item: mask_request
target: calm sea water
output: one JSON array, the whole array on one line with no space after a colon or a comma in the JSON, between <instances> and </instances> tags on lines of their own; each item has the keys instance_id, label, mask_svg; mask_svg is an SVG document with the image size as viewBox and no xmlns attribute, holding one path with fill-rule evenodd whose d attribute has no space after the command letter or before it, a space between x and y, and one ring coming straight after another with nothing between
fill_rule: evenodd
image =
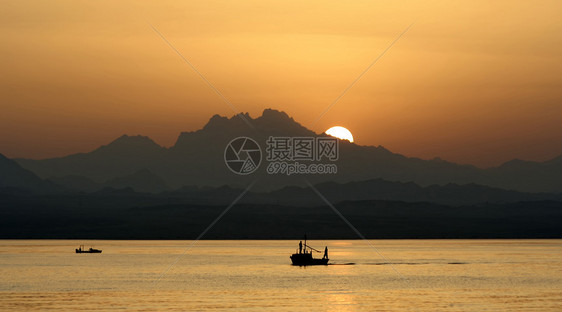
<instances>
[{"instance_id":1,"label":"calm sea water","mask_svg":"<svg viewBox=\"0 0 562 312\"><path fill-rule=\"evenodd\" d=\"M320 249L329 246L332 265L312 267L291 267L289 256L298 245L296 241L201 241L185 252L191 241L90 241L68 240L0 240L0 311L31 311L40 310L79 311L83 310L182 311L234 310L243 311L562 311L562 240L372 240L375 250L364 241L311 241L312 245ZM81 244L103 249L103 254L75 254L73 250Z\"/></svg>"}]
</instances>

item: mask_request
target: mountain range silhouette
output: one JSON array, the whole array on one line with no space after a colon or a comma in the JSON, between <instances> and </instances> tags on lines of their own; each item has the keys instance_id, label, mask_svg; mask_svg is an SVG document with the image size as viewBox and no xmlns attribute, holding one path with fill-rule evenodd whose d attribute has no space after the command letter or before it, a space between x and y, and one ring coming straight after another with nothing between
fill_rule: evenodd
<instances>
[{"instance_id":1,"label":"mountain range silhouette","mask_svg":"<svg viewBox=\"0 0 562 312\"><path fill-rule=\"evenodd\" d=\"M272 136L297 136L302 137L325 136L307 129L283 112L267 108L260 117L252 118L247 114L242 115L254 126L250 127L237 115L230 118L214 115L202 129L191 132L182 132L173 146L169 148L160 146L146 136L123 136L88 153L82 153L56 158L38 160L28 159L14 159L18 164L43 179L48 179L67 186L78 185L81 190L90 191L101 186L124 187L129 186L138 191L155 192L177 189L184 186L217 187L226 185L239 189L259 177L260 183L254 188L258 191L272 191L288 186L305 186L304 177L313 184L327 182L347 183L375 179L380 179L397 182L412 182L422 186L456 184L475 184L508 190L537 193L562 193L562 156L545 162L513 160L496 167L483 169L470 165L457 164L439 159L425 160L394 153L381 146L363 146L341 140L339 158L335 163L338 168L337 174L296 175L292 176L266 174L264 165L251 175L241 176L230 172L224 162L224 149L231 140L240 136L252 137L265 152L267 137Z\"/></svg>"}]
</instances>

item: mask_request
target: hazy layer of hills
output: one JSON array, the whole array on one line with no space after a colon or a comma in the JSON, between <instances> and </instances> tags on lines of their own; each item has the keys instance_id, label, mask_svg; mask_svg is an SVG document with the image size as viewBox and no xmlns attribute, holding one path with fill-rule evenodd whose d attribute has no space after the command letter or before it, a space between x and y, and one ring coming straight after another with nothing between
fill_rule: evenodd
<instances>
[{"instance_id":1,"label":"hazy layer of hills","mask_svg":"<svg viewBox=\"0 0 562 312\"><path fill-rule=\"evenodd\" d=\"M116 189L108 187L89 193L81 193L58 187L51 182L42 180L10 160L0 157L0 168L18 181L21 186L0 186L0 238L132 239L194 239L241 194L241 190L228 187L210 188L187 187L157 194L135 192L132 188ZM456 185L421 187L413 183L390 182L379 179L342 184L326 183L315 185L365 237L377 239L388 238L562 238L562 200L533 200L543 196L552 197L556 195L522 193L493 189L476 185ZM204 239L297 239L307 232L312 239L359 238L340 217L308 188L288 187L269 193L248 193L217 222L206 235ZM33 190L22 186L37 185L39 189ZM381 196L386 200L362 200ZM141 176L150 176L149 172L140 172ZM457 205L439 204L449 201ZM488 201L476 205L470 202ZM46 194L44 187L52 187Z\"/></svg>"},{"instance_id":2,"label":"hazy layer of hills","mask_svg":"<svg viewBox=\"0 0 562 312\"><path fill-rule=\"evenodd\" d=\"M81 176L66 176L44 180L22 167L14 161L0 155L0 168L2 172L0 183L0 194L52 194L63 195L88 193L102 195L140 196L163 200L176 198L190 204L209 205L228 205L232 199L243 192L243 188L236 188L224 185L219 187L186 186L173 190L158 176L146 169L141 170L132 174L107 180L102 184ZM331 182L318 183L314 186L332 203L347 201L382 200L412 202L428 202L447 205L469 205L481 203L503 203L527 201L554 200L562 201L562 193L528 193L489 187L475 184L460 185L456 184L434 185L423 187L411 182L392 182L379 179L343 183ZM251 190L239 201L243 203L292 206L315 206L323 204L323 200L307 186L287 186L273 191Z\"/></svg>"}]
</instances>

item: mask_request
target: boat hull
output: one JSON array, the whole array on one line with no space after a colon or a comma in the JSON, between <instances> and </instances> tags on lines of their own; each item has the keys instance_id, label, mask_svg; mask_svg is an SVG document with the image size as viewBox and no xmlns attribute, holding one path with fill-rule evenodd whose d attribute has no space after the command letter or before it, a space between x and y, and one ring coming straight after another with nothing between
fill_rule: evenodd
<instances>
[{"instance_id":1,"label":"boat hull","mask_svg":"<svg viewBox=\"0 0 562 312\"><path fill-rule=\"evenodd\" d=\"M76 253L102 253L102 251L100 250L80 250L76 249Z\"/></svg>"},{"instance_id":2,"label":"boat hull","mask_svg":"<svg viewBox=\"0 0 562 312\"><path fill-rule=\"evenodd\" d=\"M303 253L299 254L294 254L290 256L293 265L301 266L322 265L328 265L328 263L329 259L327 258L316 259L312 257L312 255L308 253Z\"/></svg>"}]
</instances>

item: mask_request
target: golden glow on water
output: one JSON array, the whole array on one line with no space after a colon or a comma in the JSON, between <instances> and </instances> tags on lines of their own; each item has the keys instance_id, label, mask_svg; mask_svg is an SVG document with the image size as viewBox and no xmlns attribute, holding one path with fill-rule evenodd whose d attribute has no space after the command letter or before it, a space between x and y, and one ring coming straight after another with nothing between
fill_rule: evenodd
<instances>
[{"instance_id":1,"label":"golden glow on water","mask_svg":"<svg viewBox=\"0 0 562 312\"><path fill-rule=\"evenodd\" d=\"M330 306L336 306L338 311L355 311L354 305L356 304L354 301L354 294L349 291L337 291L335 292L328 292L326 295L326 300Z\"/></svg>"},{"instance_id":2,"label":"golden glow on water","mask_svg":"<svg viewBox=\"0 0 562 312\"><path fill-rule=\"evenodd\" d=\"M481 311L486 309L492 311L558 311L562 303L562 240L376 240L372 243L393 265L399 275L363 241L312 241L313 246L329 245L331 262L337 265L304 268L291 266L288 256L295 248L295 241L200 241L176 263L158 283L154 283L158 276L184 252L190 241L82 241L56 240L2 240L0 247L0 311L36 311L49 309L64 311L124 309L135 311L155 310L160 311L208 310L305 311ZM74 250L80 244L103 249L103 254L75 254Z\"/></svg>"}]
</instances>

